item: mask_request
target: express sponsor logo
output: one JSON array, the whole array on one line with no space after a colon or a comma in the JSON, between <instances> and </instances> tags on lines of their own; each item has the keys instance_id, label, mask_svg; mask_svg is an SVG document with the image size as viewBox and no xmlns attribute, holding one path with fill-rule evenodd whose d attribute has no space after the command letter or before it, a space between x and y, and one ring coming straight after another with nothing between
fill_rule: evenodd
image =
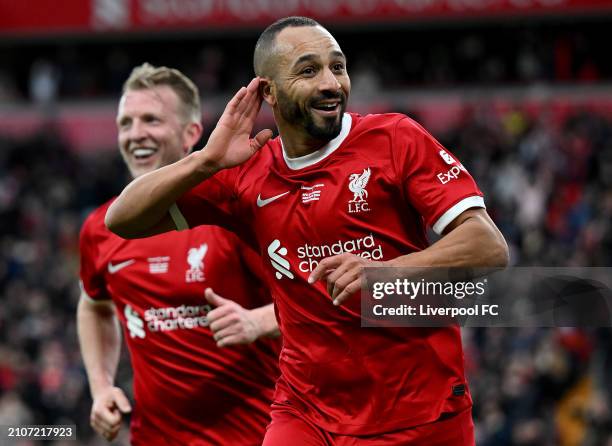
<instances>
[{"instance_id":1,"label":"express sponsor logo","mask_svg":"<svg viewBox=\"0 0 612 446\"><path fill-rule=\"evenodd\" d=\"M451 165L455 164L456 162L455 160L449 153L442 149L442 150L439 151L439 154L446 164Z\"/></svg>"},{"instance_id":2,"label":"express sponsor logo","mask_svg":"<svg viewBox=\"0 0 612 446\"><path fill-rule=\"evenodd\" d=\"M449 182L458 178L461 172L461 170L459 166L454 166L446 172L437 174L437 177L441 184L446 184Z\"/></svg>"},{"instance_id":3,"label":"express sponsor logo","mask_svg":"<svg viewBox=\"0 0 612 446\"><path fill-rule=\"evenodd\" d=\"M449 170L437 174L438 181L443 185L457 179L460 175L462 171L467 173L467 171L463 165L452 157L449 153L442 149L439 152L440 157L443 159L446 164L452 166Z\"/></svg>"}]
</instances>

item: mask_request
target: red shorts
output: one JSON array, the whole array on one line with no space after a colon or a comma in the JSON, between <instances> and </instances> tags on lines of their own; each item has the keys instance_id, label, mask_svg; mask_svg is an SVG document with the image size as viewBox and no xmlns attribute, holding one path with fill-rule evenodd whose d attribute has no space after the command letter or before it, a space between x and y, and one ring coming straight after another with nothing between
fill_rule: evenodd
<instances>
[{"instance_id":1,"label":"red shorts","mask_svg":"<svg viewBox=\"0 0 612 446\"><path fill-rule=\"evenodd\" d=\"M298 411L290 407L272 404L271 422L267 430L262 446L285 446L289 444L293 446L400 446L404 445L415 446L474 446L474 427L470 408L456 414L449 414L434 422L398 431L372 436L353 436L331 433L323 430L301 417Z\"/></svg>"}]
</instances>

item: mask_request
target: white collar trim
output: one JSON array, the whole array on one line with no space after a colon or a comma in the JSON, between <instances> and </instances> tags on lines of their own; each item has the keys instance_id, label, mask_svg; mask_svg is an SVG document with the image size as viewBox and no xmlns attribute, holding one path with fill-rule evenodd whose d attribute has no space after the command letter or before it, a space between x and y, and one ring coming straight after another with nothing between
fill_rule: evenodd
<instances>
[{"instance_id":1,"label":"white collar trim","mask_svg":"<svg viewBox=\"0 0 612 446\"><path fill-rule=\"evenodd\" d=\"M293 170L301 169L315 164L329 156L339 147L349 134L352 124L352 118L350 114L344 112L341 125L341 130L338 136L327 143L325 146L318 150L309 154L299 157L293 158L289 158L286 152L281 137L281 144L283 157L288 167Z\"/></svg>"}]
</instances>

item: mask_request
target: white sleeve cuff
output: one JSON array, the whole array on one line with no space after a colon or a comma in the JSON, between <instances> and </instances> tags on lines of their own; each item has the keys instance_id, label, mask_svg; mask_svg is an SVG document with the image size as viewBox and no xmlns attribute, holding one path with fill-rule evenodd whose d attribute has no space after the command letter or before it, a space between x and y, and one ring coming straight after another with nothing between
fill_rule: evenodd
<instances>
[{"instance_id":1,"label":"white sleeve cuff","mask_svg":"<svg viewBox=\"0 0 612 446\"><path fill-rule=\"evenodd\" d=\"M189 229L189 225L181 212L178 207L176 203L173 203L169 209L169 213L171 217L175 224L177 230L180 231L184 230Z\"/></svg>"},{"instance_id":2,"label":"white sleeve cuff","mask_svg":"<svg viewBox=\"0 0 612 446\"><path fill-rule=\"evenodd\" d=\"M432 227L433 231L440 236L448 224L449 224L462 213L466 210L472 208L486 208L484 200L481 196L471 196L466 198L465 198L457 203L445 212L436 222Z\"/></svg>"}]
</instances>

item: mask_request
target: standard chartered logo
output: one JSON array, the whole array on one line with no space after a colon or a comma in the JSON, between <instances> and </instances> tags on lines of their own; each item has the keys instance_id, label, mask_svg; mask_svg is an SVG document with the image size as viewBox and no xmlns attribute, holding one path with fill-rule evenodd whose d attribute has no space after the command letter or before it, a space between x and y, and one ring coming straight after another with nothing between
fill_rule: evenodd
<instances>
[{"instance_id":1,"label":"standard chartered logo","mask_svg":"<svg viewBox=\"0 0 612 446\"><path fill-rule=\"evenodd\" d=\"M282 279L283 276L293 279L294 277L293 273L290 270L290 265L288 260L282 256L287 256L287 251L286 247L282 247L280 242L277 238L268 246L267 250L271 263L273 267L276 271L275 275L278 280Z\"/></svg>"},{"instance_id":2,"label":"standard chartered logo","mask_svg":"<svg viewBox=\"0 0 612 446\"><path fill-rule=\"evenodd\" d=\"M382 247L376 240L373 233L363 237L346 240L338 240L333 243L318 245L311 245L307 243L297 248L297 257L301 259L298 265L299 270L306 273L313 271L322 259L336 255L347 253L352 253L366 259L383 260L383 251Z\"/></svg>"},{"instance_id":3,"label":"standard chartered logo","mask_svg":"<svg viewBox=\"0 0 612 446\"><path fill-rule=\"evenodd\" d=\"M363 237L346 240L338 240L331 244L312 245L307 243L298 247L296 253L299 260L297 267L299 271L305 273L312 272L322 259L336 255L346 253L352 253L366 259L383 260L383 248L376 240L373 233ZM279 280L285 277L290 279L294 279L294 275L290 270L291 266L289 262L285 257L288 252L286 247L281 246L281 242L276 238L268 247L267 251L272 265L276 271L275 276Z\"/></svg>"},{"instance_id":4,"label":"standard chartered logo","mask_svg":"<svg viewBox=\"0 0 612 446\"><path fill-rule=\"evenodd\" d=\"M196 329L208 327L207 313L212 309L209 304L192 306L184 305L175 307L147 308L142 316L129 305L125 305L124 312L126 320L126 324L131 338L145 338L147 329L151 332L167 332L186 329Z\"/></svg>"},{"instance_id":5,"label":"standard chartered logo","mask_svg":"<svg viewBox=\"0 0 612 446\"><path fill-rule=\"evenodd\" d=\"M148 329L152 332L167 332L182 329L195 329L208 327L207 313L213 309L209 304L193 306L183 305L176 307L149 308L144 313L144 318L147 323Z\"/></svg>"},{"instance_id":6,"label":"standard chartered logo","mask_svg":"<svg viewBox=\"0 0 612 446\"><path fill-rule=\"evenodd\" d=\"M144 323L138 314L130 305L126 305L124 309L124 314L126 318L127 326L131 339L136 337L141 338L145 338L146 334L144 328Z\"/></svg>"}]
</instances>

